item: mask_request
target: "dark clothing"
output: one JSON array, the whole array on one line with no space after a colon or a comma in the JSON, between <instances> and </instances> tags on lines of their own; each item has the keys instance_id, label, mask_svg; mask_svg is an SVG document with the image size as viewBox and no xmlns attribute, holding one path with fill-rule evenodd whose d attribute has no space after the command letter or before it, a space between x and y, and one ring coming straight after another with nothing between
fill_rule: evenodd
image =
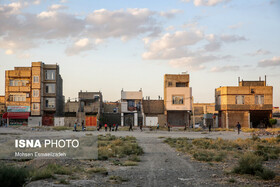
<instances>
[{"instance_id":1,"label":"dark clothing","mask_svg":"<svg viewBox=\"0 0 280 187\"><path fill-rule=\"evenodd\" d=\"M236 126L238 130L238 134L240 134L241 126L238 122L238 124Z\"/></svg>"},{"instance_id":2,"label":"dark clothing","mask_svg":"<svg viewBox=\"0 0 280 187\"><path fill-rule=\"evenodd\" d=\"M211 132L211 127L213 126L209 125L209 132Z\"/></svg>"},{"instance_id":3,"label":"dark clothing","mask_svg":"<svg viewBox=\"0 0 280 187\"><path fill-rule=\"evenodd\" d=\"M116 124L116 130L115 131L119 130L118 129L118 124Z\"/></svg>"},{"instance_id":4,"label":"dark clothing","mask_svg":"<svg viewBox=\"0 0 280 187\"><path fill-rule=\"evenodd\" d=\"M132 126L133 125L130 125L129 130L129 131L133 131Z\"/></svg>"}]
</instances>

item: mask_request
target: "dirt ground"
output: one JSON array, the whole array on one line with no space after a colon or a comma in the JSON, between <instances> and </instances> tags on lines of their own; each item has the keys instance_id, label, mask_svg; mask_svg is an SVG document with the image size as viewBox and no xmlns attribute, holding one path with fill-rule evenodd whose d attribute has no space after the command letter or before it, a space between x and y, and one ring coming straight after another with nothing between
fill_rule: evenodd
<instances>
[{"instance_id":1,"label":"dirt ground","mask_svg":"<svg viewBox=\"0 0 280 187\"><path fill-rule=\"evenodd\" d=\"M141 161L138 166L113 166L109 161L91 161L91 163L76 162L82 166L97 163L107 168L108 172L108 176L99 175L94 176L92 179L80 179L70 180L68 185L60 184L56 184L51 180L47 180L35 181L28 184L27 187L44 186L128 186L273 186L275 185L265 184L260 181L252 182L252 180L247 180L238 176L234 176L235 182L233 183L229 182L229 179L233 177L228 175L223 171L227 166L214 163L211 165L192 160L190 157L177 152L167 144L163 143L164 138L171 137L187 137L192 139L199 138L220 138L225 139L250 138L251 134L241 132L241 134L237 136L237 132L213 132L209 133L203 132L189 132L173 131L169 132L165 131L150 131L146 128L142 133L138 129L131 132L126 131L110 132L112 135L121 136L135 136L139 144L144 150L144 155L141 156ZM37 129L26 131L20 129L8 128L0 128L0 138L11 133L40 135L46 133ZM105 134L109 132L100 131L78 132L68 131L47 131L53 135L58 135L62 133L66 135L78 134L82 136L89 132L93 135ZM108 180L109 176L118 176L128 180L118 184L113 184ZM275 165L279 164L279 159Z\"/></svg>"}]
</instances>

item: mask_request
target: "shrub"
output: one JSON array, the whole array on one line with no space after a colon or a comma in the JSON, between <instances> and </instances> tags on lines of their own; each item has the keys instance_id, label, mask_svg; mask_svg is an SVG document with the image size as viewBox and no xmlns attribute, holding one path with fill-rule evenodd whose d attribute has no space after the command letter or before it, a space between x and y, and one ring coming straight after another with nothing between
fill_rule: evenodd
<instances>
[{"instance_id":1,"label":"shrub","mask_svg":"<svg viewBox=\"0 0 280 187\"><path fill-rule=\"evenodd\" d=\"M107 175L108 173L107 169L103 167L99 167L97 168L89 168L91 169L87 170L87 173L98 173L102 174Z\"/></svg>"},{"instance_id":2,"label":"shrub","mask_svg":"<svg viewBox=\"0 0 280 187\"><path fill-rule=\"evenodd\" d=\"M213 160L214 158L214 153L206 151L199 151L201 152L197 152L193 154L193 156L196 160L201 161L203 161L208 162Z\"/></svg>"},{"instance_id":3,"label":"shrub","mask_svg":"<svg viewBox=\"0 0 280 187\"><path fill-rule=\"evenodd\" d=\"M34 181L44 179L51 178L55 178L53 175L52 171L51 170L43 169L42 170L34 171L33 170L31 180Z\"/></svg>"},{"instance_id":4,"label":"shrub","mask_svg":"<svg viewBox=\"0 0 280 187\"><path fill-rule=\"evenodd\" d=\"M48 166L47 164L46 170L50 170L51 171L55 174L68 175L72 173L71 170L72 169L67 168L57 164L49 164Z\"/></svg>"},{"instance_id":5,"label":"shrub","mask_svg":"<svg viewBox=\"0 0 280 187\"><path fill-rule=\"evenodd\" d=\"M123 164L123 166L136 166L139 164L137 162L131 161L127 160L129 161L125 161Z\"/></svg>"},{"instance_id":6,"label":"shrub","mask_svg":"<svg viewBox=\"0 0 280 187\"><path fill-rule=\"evenodd\" d=\"M140 158L136 155L131 155L128 160L136 162L140 162Z\"/></svg>"},{"instance_id":7,"label":"shrub","mask_svg":"<svg viewBox=\"0 0 280 187\"><path fill-rule=\"evenodd\" d=\"M23 185L28 177L29 176L29 172L27 169L23 168L16 167L4 165L3 165L1 166L0 167L0 184L1 186L12 187L18 187L23 186Z\"/></svg>"},{"instance_id":8,"label":"shrub","mask_svg":"<svg viewBox=\"0 0 280 187\"><path fill-rule=\"evenodd\" d=\"M270 180L274 179L275 175L275 174L272 170L265 168L264 168L262 172L258 172L255 174L265 180Z\"/></svg>"},{"instance_id":9,"label":"shrub","mask_svg":"<svg viewBox=\"0 0 280 187\"><path fill-rule=\"evenodd\" d=\"M252 153L246 153L239 159L238 164L238 166L234 168L233 172L235 173L244 174L248 174L255 175L257 171L258 172L262 172L263 170L262 161L262 157L260 157Z\"/></svg>"}]
</instances>

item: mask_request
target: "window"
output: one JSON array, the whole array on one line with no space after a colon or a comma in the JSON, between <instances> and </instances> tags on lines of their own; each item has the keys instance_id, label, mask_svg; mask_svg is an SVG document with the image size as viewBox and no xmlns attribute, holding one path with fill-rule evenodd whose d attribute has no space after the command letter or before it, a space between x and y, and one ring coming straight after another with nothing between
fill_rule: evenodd
<instances>
[{"instance_id":1,"label":"window","mask_svg":"<svg viewBox=\"0 0 280 187\"><path fill-rule=\"evenodd\" d=\"M55 98L46 98L45 103L45 107L48 108L55 108Z\"/></svg>"},{"instance_id":2,"label":"window","mask_svg":"<svg viewBox=\"0 0 280 187\"><path fill-rule=\"evenodd\" d=\"M183 96L173 96L172 99L172 104L184 104L184 101L183 103L184 99Z\"/></svg>"},{"instance_id":3,"label":"window","mask_svg":"<svg viewBox=\"0 0 280 187\"><path fill-rule=\"evenodd\" d=\"M217 105L221 105L221 96L219 94L216 98L216 103Z\"/></svg>"},{"instance_id":4,"label":"window","mask_svg":"<svg viewBox=\"0 0 280 187\"><path fill-rule=\"evenodd\" d=\"M187 82L176 82L176 87L187 87Z\"/></svg>"},{"instance_id":5,"label":"window","mask_svg":"<svg viewBox=\"0 0 280 187\"><path fill-rule=\"evenodd\" d=\"M244 96L239 95L237 96L236 97L236 104L244 104Z\"/></svg>"},{"instance_id":6,"label":"window","mask_svg":"<svg viewBox=\"0 0 280 187\"><path fill-rule=\"evenodd\" d=\"M32 108L34 110L39 110L39 103L33 103Z\"/></svg>"},{"instance_id":7,"label":"window","mask_svg":"<svg viewBox=\"0 0 280 187\"><path fill-rule=\"evenodd\" d=\"M46 73L46 77L45 75L46 80L55 80L56 74L56 70L47 70Z\"/></svg>"},{"instance_id":8,"label":"window","mask_svg":"<svg viewBox=\"0 0 280 187\"><path fill-rule=\"evenodd\" d=\"M46 84L46 93L55 93L55 84Z\"/></svg>"},{"instance_id":9,"label":"window","mask_svg":"<svg viewBox=\"0 0 280 187\"><path fill-rule=\"evenodd\" d=\"M30 82L27 80L10 80L9 82L9 86L28 86L26 85Z\"/></svg>"},{"instance_id":10,"label":"window","mask_svg":"<svg viewBox=\"0 0 280 187\"><path fill-rule=\"evenodd\" d=\"M168 87L172 87L172 82L168 82Z\"/></svg>"},{"instance_id":11,"label":"window","mask_svg":"<svg viewBox=\"0 0 280 187\"><path fill-rule=\"evenodd\" d=\"M264 95L255 95L255 104L260 105L260 104L264 104Z\"/></svg>"},{"instance_id":12,"label":"window","mask_svg":"<svg viewBox=\"0 0 280 187\"><path fill-rule=\"evenodd\" d=\"M33 76L33 83L38 83L39 81L39 76Z\"/></svg>"},{"instance_id":13,"label":"window","mask_svg":"<svg viewBox=\"0 0 280 187\"><path fill-rule=\"evenodd\" d=\"M25 102L26 100L26 95L10 95L9 97L9 101L21 102Z\"/></svg>"},{"instance_id":14,"label":"window","mask_svg":"<svg viewBox=\"0 0 280 187\"><path fill-rule=\"evenodd\" d=\"M33 90L33 97L39 97L39 90Z\"/></svg>"}]
</instances>

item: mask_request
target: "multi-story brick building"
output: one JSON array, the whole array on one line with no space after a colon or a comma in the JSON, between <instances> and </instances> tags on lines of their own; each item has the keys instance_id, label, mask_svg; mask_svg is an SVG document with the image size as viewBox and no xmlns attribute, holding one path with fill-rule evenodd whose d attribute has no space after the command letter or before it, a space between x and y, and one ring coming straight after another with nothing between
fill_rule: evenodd
<instances>
[{"instance_id":1,"label":"multi-story brick building","mask_svg":"<svg viewBox=\"0 0 280 187\"><path fill-rule=\"evenodd\" d=\"M171 126L189 126L190 124L190 118L192 107L192 89L189 85L189 74L183 73L181 74L165 74L164 77L164 102L165 112L164 112L167 117L167 123L170 123Z\"/></svg>"},{"instance_id":2,"label":"multi-story brick building","mask_svg":"<svg viewBox=\"0 0 280 187\"><path fill-rule=\"evenodd\" d=\"M191 123L194 125L199 123L201 127L202 126L207 126L211 123L212 127L218 127L218 119L216 116L218 113L218 111L215 111L215 103L193 103L193 110Z\"/></svg>"},{"instance_id":3,"label":"multi-story brick building","mask_svg":"<svg viewBox=\"0 0 280 187\"><path fill-rule=\"evenodd\" d=\"M64 99L62 89L62 80L61 76L59 72L59 66L56 64L45 64L42 62L32 62L32 67L15 67L14 70L7 70L5 77L5 103L7 108L7 112L5 116L10 124L27 124L27 120L29 116L41 118L38 123L45 125L53 125L54 117L57 116L62 116L63 114Z\"/></svg>"},{"instance_id":4,"label":"multi-story brick building","mask_svg":"<svg viewBox=\"0 0 280 187\"><path fill-rule=\"evenodd\" d=\"M219 127L226 128L235 128L238 121L243 127L253 128L260 127L264 127L268 125L268 120L272 117L273 101L273 86L266 86L266 78L263 82L261 79L258 81L245 81L238 79L239 85L237 86L226 86L215 89L215 107L218 112L219 110Z\"/></svg>"}]
</instances>

